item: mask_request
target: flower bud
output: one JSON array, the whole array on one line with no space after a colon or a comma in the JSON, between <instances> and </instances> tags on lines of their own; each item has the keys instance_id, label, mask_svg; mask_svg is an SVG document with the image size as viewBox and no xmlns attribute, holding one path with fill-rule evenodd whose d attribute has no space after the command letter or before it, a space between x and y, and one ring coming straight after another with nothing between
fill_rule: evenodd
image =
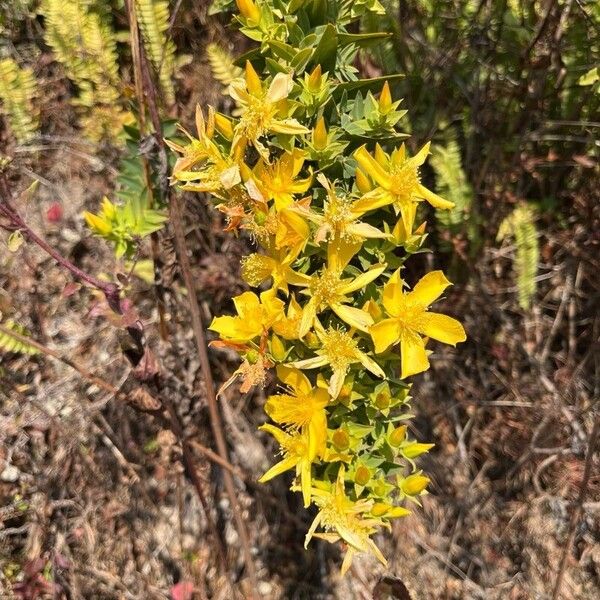
<instances>
[{"instance_id":1,"label":"flower bud","mask_svg":"<svg viewBox=\"0 0 600 600\"><path fill-rule=\"evenodd\" d=\"M314 94L318 93L320 91L322 83L322 71L321 66L322 65L318 64L309 76L307 83L307 87L310 92Z\"/></svg>"},{"instance_id":2,"label":"flower bud","mask_svg":"<svg viewBox=\"0 0 600 600\"><path fill-rule=\"evenodd\" d=\"M303 340L307 347L311 349L315 349L319 347L320 346L320 342L318 337L317 336L313 331L309 331L303 339Z\"/></svg>"},{"instance_id":3,"label":"flower bud","mask_svg":"<svg viewBox=\"0 0 600 600\"><path fill-rule=\"evenodd\" d=\"M262 93L262 83L258 75L254 69L250 61L246 61L245 74L245 79L248 91L253 95L257 96Z\"/></svg>"},{"instance_id":4,"label":"flower bud","mask_svg":"<svg viewBox=\"0 0 600 600\"><path fill-rule=\"evenodd\" d=\"M390 433L389 437L389 441L390 445L394 447L398 447L406 439L407 425L403 425L396 428Z\"/></svg>"},{"instance_id":5,"label":"flower bud","mask_svg":"<svg viewBox=\"0 0 600 600\"><path fill-rule=\"evenodd\" d=\"M425 490L430 481L428 477L420 474L413 474L402 480L400 484L401 489L406 495L410 496L414 496L418 495Z\"/></svg>"},{"instance_id":6,"label":"flower bud","mask_svg":"<svg viewBox=\"0 0 600 600\"><path fill-rule=\"evenodd\" d=\"M379 109L380 113L384 115L388 113L391 109L392 105L392 98L390 88L388 82L386 81L381 92L379 100Z\"/></svg>"},{"instance_id":7,"label":"flower bud","mask_svg":"<svg viewBox=\"0 0 600 600\"><path fill-rule=\"evenodd\" d=\"M271 354L276 361L280 362L286 359L286 350L285 346L280 338L274 333L271 338Z\"/></svg>"},{"instance_id":8,"label":"flower bud","mask_svg":"<svg viewBox=\"0 0 600 600\"><path fill-rule=\"evenodd\" d=\"M354 481L358 484L363 486L367 484L371 478L371 474L369 469L363 465L359 465L356 470L354 478Z\"/></svg>"},{"instance_id":9,"label":"flower bud","mask_svg":"<svg viewBox=\"0 0 600 600\"><path fill-rule=\"evenodd\" d=\"M358 189L361 193L365 194L372 190L372 186L371 182L369 178L361 169L357 168L355 173L356 183Z\"/></svg>"},{"instance_id":10,"label":"flower bud","mask_svg":"<svg viewBox=\"0 0 600 600\"><path fill-rule=\"evenodd\" d=\"M318 150L323 150L327 147L328 139L328 135L323 116L317 122L315 127L312 133L312 138L313 146Z\"/></svg>"},{"instance_id":11,"label":"flower bud","mask_svg":"<svg viewBox=\"0 0 600 600\"><path fill-rule=\"evenodd\" d=\"M236 0L236 3L241 14L245 18L258 23L261 15L260 10L255 3L251 0Z\"/></svg>"},{"instance_id":12,"label":"flower bud","mask_svg":"<svg viewBox=\"0 0 600 600\"><path fill-rule=\"evenodd\" d=\"M261 226L265 224L268 216L265 212L261 211L257 211L254 215L254 220L257 225Z\"/></svg>"},{"instance_id":13,"label":"flower bud","mask_svg":"<svg viewBox=\"0 0 600 600\"><path fill-rule=\"evenodd\" d=\"M350 439L348 433L342 429L338 429L333 432L332 439L333 444L337 450L345 450L349 448Z\"/></svg>"},{"instance_id":14,"label":"flower bud","mask_svg":"<svg viewBox=\"0 0 600 600\"><path fill-rule=\"evenodd\" d=\"M387 409L391 403L391 396L388 390L384 389L375 396L374 404L378 409L383 410Z\"/></svg>"},{"instance_id":15,"label":"flower bud","mask_svg":"<svg viewBox=\"0 0 600 600\"><path fill-rule=\"evenodd\" d=\"M258 351L254 349L251 349L246 352L245 357L249 364L255 364L259 361L260 355Z\"/></svg>"}]
</instances>

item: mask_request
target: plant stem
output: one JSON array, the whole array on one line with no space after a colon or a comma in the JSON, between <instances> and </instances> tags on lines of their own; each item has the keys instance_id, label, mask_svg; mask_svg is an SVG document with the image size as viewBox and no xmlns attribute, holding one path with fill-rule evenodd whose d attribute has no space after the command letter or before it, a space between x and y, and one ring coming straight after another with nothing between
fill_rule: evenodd
<instances>
[{"instance_id":1,"label":"plant stem","mask_svg":"<svg viewBox=\"0 0 600 600\"><path fill-rule=\"evenodd\" d=\"M82 270L62 255L44 239L34 232L10 203L8 197L8 190L4 181L3 187L3 196L0 200L0 214L8 220L9 224L8 228L18 230L29 240L37 245L49 255L62 267L70 272L74 278L83 282L99 290L104 294L109 305L114 311L120 314L122 313L120 298L120 289L118 285L114 283L102 281Z\"/></svg>"},{"instance_id":2,"label":"plant stem","mask_svg":"<svg viewBox=\"0 0 600 600\"><path fill-rule=\"evenodd\" d=\"M208 355L207 344L200 309L196 295L194 281L188 256L182 220L181 197L177 194L173 194L170 203L170 221L173 227L176 248L179 260L181 271L187 291L194 335L198 354L205 383L211 425L218 453L222 460L229 463L228 453L223 430L222 422L217 403L216 390L212 374ZM241 509L236 492L232 474L228 469L223 469L223 476L233 515L244 553L246 567L252 588L252 597L257 600L257 579L252 555L249 535L241 513Z\"/></svg>"}]
</instances>

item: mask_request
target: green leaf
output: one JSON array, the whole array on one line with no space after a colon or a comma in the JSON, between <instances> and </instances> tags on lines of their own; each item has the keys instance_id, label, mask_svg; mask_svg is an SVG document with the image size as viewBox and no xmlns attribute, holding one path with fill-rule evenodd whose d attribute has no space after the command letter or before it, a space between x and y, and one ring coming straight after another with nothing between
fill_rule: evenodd
<instances>
[{"instance_id":1,"label":"green leaf","mask_svg":"<svg viewBox=\"0 0 600 600\"><path fill-rule=\"evenodd\" d=\"M18 229L8 236L7 244L9 252L17 252L25 240L22 234Z\"/></svg>"},{"instance_id":2,"label":"green leaf","mask_svg":"<svg viewBox=\"0 0 600 600\"><path fill-rule=\"evenodd\" d=\"M367 47L384 39L390 38L392 34L388 32L377 32L373 33L362 33L358 34L340 33L338 35L339 44L343 46L354 44L360 47Z\"/></svg>"},{"instance_id":3,"label":"green leaf","mask_svg":"<svg viewBox=\"0 0 600 600\"><path fill-rule=\"evenodd\" d=\"M335 67L338 42L337 32L335 27L331 24L328 24L324 29L319 42L316 48L311 61L314 64L320 64L323 71L333 71Z\"/></svg>"},{"instance_id":4,"label":"green leaf","mask_svg":"<svg viewBox=\"0 0 600 600\"><path fill-rule=\"evenodd\" d=\"M7 333L0 331L0 350L7 352L32 355L39 354L39 350L36 348L14 337ZM7 320L4 324L4 328L24 336L28 335L26 329L12 320Z\"/></svg>"},{"instance_id":5,"label":"green leaf","mask_svg":"<svg viewBox=\"0 0 600 600\"><path fill-rule=\"evenodd\" d=\"M582 86L589 86L594 84L600 80L600 67L595 67L582 76L578 80L578 84Z\"/></svg>"},{"instance_id":6,"label":"green leaf","mask_svg":"<svg viewBox=\"0 0 600 600\"><path fill-rule=\"evenodd\" d=\"M391 82L404 78L403 74L392 75L346 82L338 84L333 91L334 97L347 90L347 92L362 89L374 92L379 92L386 81Z\"/></svg>"}]
</instances>

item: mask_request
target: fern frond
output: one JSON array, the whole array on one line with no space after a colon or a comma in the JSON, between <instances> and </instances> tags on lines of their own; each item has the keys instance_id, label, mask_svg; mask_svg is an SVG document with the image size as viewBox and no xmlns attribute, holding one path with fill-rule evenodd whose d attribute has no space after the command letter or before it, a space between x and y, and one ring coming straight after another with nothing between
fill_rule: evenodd
<instances>
[{"instance_id":1,"label":"fern frond","mask_svg":"<svg viewBox=\"0 0 600 600\"><path fill-rule=\"evenodd\" d=\"M517 282L519 305L524 309L529 309L536 290L536 278L540 254L536 222L537 212L531 205L521 204L511 214L502 221L497 236L499 241L510 237L514 239L516 250L514 265L517 277Z\"/></svg>"},{"instance_id":2,"label":"fern frond","mask_svg":"<svg viewBox=\"0 0 600 600\"><path fill-rule=\"evenodd\" d=\"M172 80L175 68L175 46L172 40L167 38L170 17L168 1L160 0L136 0L137 16L145 48L151 63L155 70L167 104L171 105L174 101L174 89Z\"/></svg>"},{"instance_id":3,"label":"fern frond","mask_svg":"<svg viewBox=\"0 0 600 600\"><path fill-rule=\"evenodd\" d=\"M23 143L35 135L39 127L39 112L33 102L39 96L37 83L32 70L28 68L22 68L11 58L0 59L0 99L2 103L2 108L14 136L19 143Z\"/></svg>"},{"instance_id":4,"label":"fern frond","mask_svg":"<svg viewBox=\"0 0 600 600\"><path fill-rule=\"evenodd\" d=\"M12 353L32 355L39 354L39 350L33 346L28 344L4 331L0 331L0 351L8 352ZM27 335L25 328L12 320L7 320L3 325L5 330L10 330L23 336Z\"/></svg>"},{"instance_id":5,"label":"fern frond","mask_svg":"<svg viewBox=\"0 0 600 600\"><path fill-rule=\"evenodd\" d=\"M475 245L479 244L479 235L473 216L473 191L462 165L460 147L453 133L450 129L446 135L446 145L437 145L432 148L432 156L430 162L436 177L437 190L444 198L454 203L454 208L447 210L436 210L438 229L449 232L453 236L463 232L471 243Z\"/></svg>"},{"instance_id":6,"label":"fern frond","mask_svg":"<svg viewBox=\"0 0 600 600\"><path fill-rule=\"evenodd\" d=\"M57 61L63 65L67 76L78 88L79 94L72 102L79 110L85 134L90 139L98 142L102 134L115 142L115 132L120 132L120 126L110 127L90 127L95 121L95 116L108 111L120 124L128 116L120 105L121 100L118 58L115 33L108 19L106 8L102 3L94 0L74 0L66 3L62 0L43 0L41 10L45 20L45 40L52 49Z\"/></svg>"},{"instance_id":7,"label":"fern frond","mask_svg":"<svg viewBox=\"0 0 600 600\"><path fill-rule=\"evenodd\" d=\"M212 71L213 77L224 86L228 86L232 81L242 76L243 70L234 64L234 58L229 52L217 44L211 43L206 48L206 53L208 61Z\"/></svg>"}]
</instances>

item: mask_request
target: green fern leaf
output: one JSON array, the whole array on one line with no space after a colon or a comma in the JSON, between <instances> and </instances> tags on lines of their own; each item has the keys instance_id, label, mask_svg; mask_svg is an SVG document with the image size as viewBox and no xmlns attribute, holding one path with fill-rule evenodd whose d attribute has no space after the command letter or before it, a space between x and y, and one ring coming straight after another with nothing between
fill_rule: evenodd
<instances>
[{"instance_id":1,"label":"green fern leaf","mask_svg":"<svg viewBox=\"0 0 600 600\"><path fill-rule=\"evenodd\" d=\"M62 64L66 74L78 89L79 95L71 101L78 110L81 125L86 136L94 142L105 138L116 142L124 124L130 120L130 114L122 108L116 36L109 19L110 15L105 0L74 0L65 3L61 0L42 0L41 12L45 20L45 40L52 49L56 60Z\"/></svg>"},{"instance_id":2,"label":"green fern leaf","mask_svg":"<svg viewBox=\"0 0 600 600\"><path fill-rule=\"evenodd\" d=\"M206 53L208 61L212 71L213 77L225 87L229 85L234 80L242 76L243 70L235 64L233 56L226 50L213 42L206 47Z\"/></svg>"},{"instance_id":3,"label":"green fern leaf","mask_svg":"<svg viewBox=\"0 0 600 600\"><path fill-rule=\"evenodd\" d=\"M145 50L155 71L164 95L165 101L168 105L173 104L175 99L174 93L173 78L175 67L175 57L176 49L172 40L167 38L170 18L168 1L160 0L136 0L136 5L138 21L142 35Z\"/></svg>"},{"instance_id":4,"label":"green fern leaf","mask_svg":"<svg viewBox=\"0 0 600 600\"><path fill-rule=\"evenodd\" d=\"M8 352L12 353L32 355L39 354L39 350L33 346L26 343L18 339L3 331L0 331L0 351ZM5 329L11 330L23 336L27 335L26 329L12 320L8 320L3 324Z\"/></svg>"},{"instance_id":5,"label":"green fern leaf","mask_svg":"<svg viewBox=\"0 0 600 600\"><path fill-rule=\"evenodd\" d=\"M39 95L37 83L32 70L27 68L22 68L11 58L0 59L0 96L3 112L6 116L13 134L19 143L24 143L37 133L39 126L39 112L33 102Z\"/></svg>"},{"instance_id":6,"label":"green fern leaf","mask_svg":"<svg viewBox=\"0 0 600 600\"><path fill-rule=\"evenodd\" d=\"M473 191L462 166L460 148L452 131L448 130L446 137L446 145L437 145L432 148L432 156L430 162L435 174L438 193L446 199L454 203L454 208L447 210L436 210L436 218L439 231L449 232L452 237L464 232L473 246L477 246L479 242L479 235L473 215ZM448 242L442 242L442 247L450 248Z\"/></svg>"},{"instance_id":7,"label":"green fern leaf","mask_svg":"<svg viewBox=\"0 0 600 600\"><path fill-rule=\"evenodd\" d=\"M516 250L514 265L517 278L518 298L520 306L525 310L530 308L536 289L536 278L540 254L537 229L535 221L537 216L536 210L530 205L524 204L518 206L509 216L504 219L500 225L497 237L499 241L509 238L514 238Z\"/></svg>"}]
</instances>

